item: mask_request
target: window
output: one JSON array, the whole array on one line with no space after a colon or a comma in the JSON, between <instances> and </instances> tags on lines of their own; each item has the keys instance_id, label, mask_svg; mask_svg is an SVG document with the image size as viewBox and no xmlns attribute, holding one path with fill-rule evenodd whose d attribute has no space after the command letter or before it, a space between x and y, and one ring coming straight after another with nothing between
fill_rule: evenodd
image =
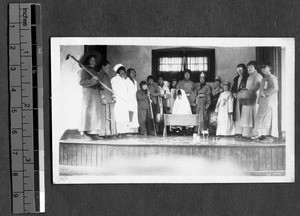
<instances>
[{"instance_id":1,"label":"window","mask_svg":"<svg viewBox=\"0 0 300 216\"><path fill-rule=\"evenodd\" d=\"M215 49L177 48L174 49L160 49L152 51L152 74L156 79L159 75L163 75L167 81L171 82L172 79L176 79L179 80L183 79L183 72L186 68L192 71L191 80L195 82L199 82L199 77L202 72L205 73L207 82L213 82L215 74Z\"/></svg>"}]
</instances>

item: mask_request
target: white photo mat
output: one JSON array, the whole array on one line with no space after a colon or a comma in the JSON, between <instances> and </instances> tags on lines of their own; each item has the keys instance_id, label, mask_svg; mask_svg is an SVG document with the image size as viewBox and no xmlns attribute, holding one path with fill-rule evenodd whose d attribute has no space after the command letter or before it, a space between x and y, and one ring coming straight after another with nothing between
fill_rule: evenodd
<instances>
[{"instance_id":1,"label":"white photo mat","mask_svg":"<svg viewBox=\"0 0 300 216\"><path fill-rule=\"evenodd\" d=\"M51 80L52 124L52 144L53 182L56 184L71 184L126 183L267 183L294 182L295 170L295 144L294 140L295 126L295 88L294 84L295 72L295 42L293 38L174 38L166 38L162 37L156 38L151 38L147 37L143 38L99 37L87 37L83 38L79 37L57 37L51 38ZM286 176L188 176L119 176L85 175L81 176L77 175L71 175L65 176L59 175L59 141L62 134L60 128L63 118L61 111L60 89L66 80L61 80L60 72L61 70L61 46L68 45L91 45L124 46L153 46L176 47L190 47L205 48L224 47L228 48L233 47L281 47L282 51L282 58L284 62L282 65L282 86L286 95L282 95L286 112L281 112L286 125L286 161L285 165L286 169Z\"/></svg>"}]
</instances>

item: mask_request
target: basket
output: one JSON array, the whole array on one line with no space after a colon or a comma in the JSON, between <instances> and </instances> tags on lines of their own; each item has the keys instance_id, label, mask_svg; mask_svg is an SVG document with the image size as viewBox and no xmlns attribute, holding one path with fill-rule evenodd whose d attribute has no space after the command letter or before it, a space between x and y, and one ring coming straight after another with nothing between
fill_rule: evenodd
<instances>
[{"instance_id":1,"label":"basket","mask_svg":"<svg viewBox=\"0 0 300 216\"><path fill-rule=\"evenodd\" d=\"M246 106L250 106L255 104L257 97L256 93L252 91L246 90L248 89L244 89L240 91L239 91L237 96L237 100L238 99L240 104Z\"/></svg>"}]
</instances>

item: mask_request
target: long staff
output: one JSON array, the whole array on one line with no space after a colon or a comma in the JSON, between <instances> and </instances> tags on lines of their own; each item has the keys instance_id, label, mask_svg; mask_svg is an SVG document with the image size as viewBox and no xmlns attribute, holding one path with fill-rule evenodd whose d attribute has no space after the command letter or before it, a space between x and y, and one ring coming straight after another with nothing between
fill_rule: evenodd
<instances>
[{"instance_id":1,"label":"long staff","mask_svg":"<svg viewBox=\"0 0 300 216\"><path fill-rule=\"evenodd\" d=\"M70 57L80 65L80 67L81 67L89 74L93 77L96 76L91 72L82 64L81 63L80 61L76 59L73 55L69 54L66 56L66 60L68 60ZM117 96L123 100L127 102L127 100L126 100L117 94L111 89L104 84L104 83L99 80L97 81L106 89L112 93L112 94Z\"/></svg>"},{"instance_id":2,"label":"long staff","mask_svg":"<svg viewBox=\"0 0 300 216\"><path fill-rule=\"evenodd\" d=\"M148 93L148 97L150 105L150 109L152 121L154 130L154 135L157 136L155 124L154 115L152 106L152 102Z\"/></svg>"}]
</instances>

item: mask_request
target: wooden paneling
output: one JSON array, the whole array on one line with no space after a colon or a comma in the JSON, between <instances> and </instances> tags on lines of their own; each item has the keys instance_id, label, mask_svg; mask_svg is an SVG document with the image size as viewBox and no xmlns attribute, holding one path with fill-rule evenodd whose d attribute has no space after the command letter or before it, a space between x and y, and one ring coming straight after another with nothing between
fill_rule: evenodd
<instances>
[{"instance_id":1,"label":"wooden paneling","mask_svg":"<svg viewBox=\"0 0 300 216\"><path fill-rule=\"evenodd\" d=\"M195 146L197 145L189 146L163 146L156 145L152 146L138 145L111 145L64 143L60 143L60 159L59 163L62 165L79 166L96 167L100 167L111 160L114 157L131 158L145 158L149 156L158 156L164 158L172 156L184 156L199 157L207 159L211 162L220 161L230 161L235 163L243 169L243 171L250 172L259 172L263 171L267 172L278 171L285 171L285 145L281 144L248 145L248 146L243 145L239 146L221 146L209 145Z\"/></svg>"}]
</instances>

